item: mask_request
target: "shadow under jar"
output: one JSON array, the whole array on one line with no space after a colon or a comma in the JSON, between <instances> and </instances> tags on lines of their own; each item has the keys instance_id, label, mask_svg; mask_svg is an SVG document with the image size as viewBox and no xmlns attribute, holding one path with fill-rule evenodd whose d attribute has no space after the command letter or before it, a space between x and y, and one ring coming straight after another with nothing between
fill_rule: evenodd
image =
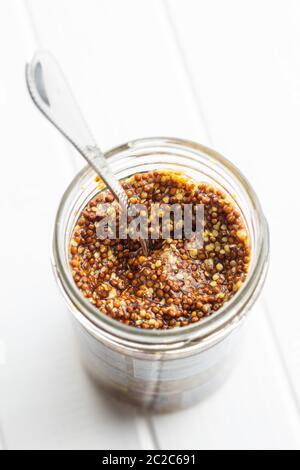
<instances>
[{"instance_id":1,"label":"shadow under jar","mask_svg":"<svg viewBox=\"0 0 300 470\"><path fill-rule=\"evenodd\" d=\"M171 138L148 138L129 142L106 153L106 157L118 178L122 179L138 173L156 170L179 170L197 182L206 182L220 189L234 200L243 217L249 235L252 253L249 272L242 288L220 310L199 322L183 327L166 330L144 330L125 325L100 313L82 294L73 281L69 263L69 246L73 230L80 214L87 204L99 191L93 170L86 167L76 176L66 191L59 206L54 229L52 261L56 278L72 313L85 367L96 382L111 395L143 408L161 412L174 410L195 404L212 392L223 382L232 368L238 353L242 326L247 313L255 301L263 285L267 270L269 250L268 226L257 197L249 183L234 165L215 151L193 142Z\"/></svg>"}]
</instances>

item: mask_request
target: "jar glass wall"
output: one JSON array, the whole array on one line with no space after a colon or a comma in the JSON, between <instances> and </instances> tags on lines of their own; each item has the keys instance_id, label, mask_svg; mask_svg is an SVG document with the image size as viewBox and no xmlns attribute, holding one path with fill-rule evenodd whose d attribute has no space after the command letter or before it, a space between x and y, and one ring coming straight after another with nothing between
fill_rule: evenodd
<instances>
[{"instance_id":1,"label":"jar glass wall","mask_svg":"<svg viewBox=\"0 0 300 470\"><path fill-rule=\"evenodd\" d=\"M169 138L150 138L129 142L106 153L114 172L120 180L139 172L161 169L179 170L197 182L207 182L225 192L240 209L250 236L252 255L248 277L242 288L218 311L201 321L184 327L167 330L144 330L125 325L100 313L90 302L85 299L73 281L69 265L69 244L73 229L80 213L92 197L99 191L94 172L86 166L75 178L66 191L59 206L54 229L52 261L55 275L74 318L84 362L92 377L113 395L145 408L164 411L191 405L213 391L224 379L232 367L237 353L243 320L259 294L266 274L269 249L268 228L258 200L249 183L234 165L213 150L192 142Z\"/></svg>"}]
</instances>

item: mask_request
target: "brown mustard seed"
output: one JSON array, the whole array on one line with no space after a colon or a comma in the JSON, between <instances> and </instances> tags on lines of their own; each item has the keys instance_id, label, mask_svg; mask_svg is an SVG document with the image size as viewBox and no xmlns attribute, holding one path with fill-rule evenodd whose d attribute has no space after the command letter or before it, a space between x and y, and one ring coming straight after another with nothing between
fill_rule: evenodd
<instances>
[{"instance_id":1,"label":"brown mustard seed","mask_svg":"<svg viewBox=\"0 0 300 470\"><path fill-rule=\"evenodd\" d=\"M150 203L177 204L204 204L204 242L202 250L188 249L186 240L172 239L172 224L170 224L170 238L151 240L151 250L147 257L141 253L139 242L129 239L107 240L97 240L96 232L97 224L101 218L96 207L103 202L109 202L114 207L114 197L99 184L99 192L87 205L80 215L73 232L70 244L70 268L75 282L85 298L99 309L99 315L106 315L120 322L137 328L150 329L166 329L185 326L195 323L217 311L239 290L246 279L251 258L251 252L248 234L241 215L233 201L219 190L206 183L196 183L178 172L162 171L155 171L136 175L123 181L122 184L132 204L144 204L150 210Z\"/></svg>"}]
</instances>

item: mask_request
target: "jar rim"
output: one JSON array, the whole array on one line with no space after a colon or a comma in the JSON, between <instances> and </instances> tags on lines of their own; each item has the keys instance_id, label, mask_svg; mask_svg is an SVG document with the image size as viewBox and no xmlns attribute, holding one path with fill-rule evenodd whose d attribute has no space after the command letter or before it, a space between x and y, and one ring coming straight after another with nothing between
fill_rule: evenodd
<instances>
[{"instance_id":1,"label":"jar rim","mask_svg":"<svg viewBox=\"0 0 300 470\"><path fill-rule=\"evenodd\" d=\"M247 195L257 216L259 231L256 250L251 259L250 268L247 278L243 285L230 300L223 305L218 311L196 323L182 327L165 330L155 330L137 329L131 326L123 324L105 315L99 315L99 310L94 306L83 296L73 280L69 266L64 266L65 251L61 242L59 229L62 225L67 201L71 194L80 184L82 178L93 171L89 166L85 166L75 176L65 191L60 202L57 212L54 225L52 249L52 263L56 277L62 289L71 310L77 313L76 317L80 320L78 312L85 317L84 323L87 328L87 319L94 333L96 327L99 333L104 332L117 341L124 340L133 345L137 343L159 346L189 343L194 340L204 339L219 331L226 332L227 327L232 327L232 322L239 323L256 299L262 287L267 272L269 249L269 236L268 225L256 194L249 182L234 164L217 152L201 144L188 140L169 137L149 137L130 141L105 152L105 157L109 158L126 150L133 151L157 146L167 148L179 148L205 155L216 162L220 166L226 169Z\"/></svg>"}]
</instances>

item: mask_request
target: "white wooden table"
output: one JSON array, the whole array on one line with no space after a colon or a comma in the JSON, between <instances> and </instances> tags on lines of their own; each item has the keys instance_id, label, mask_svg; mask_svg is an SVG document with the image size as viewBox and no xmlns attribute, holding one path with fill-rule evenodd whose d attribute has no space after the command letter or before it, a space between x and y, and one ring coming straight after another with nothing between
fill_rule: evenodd
<instances>
[{"instance_id":1,"label":"white wooden table","mask_svg":"<svg viewBox=\"0 0 300 470\"><path fill-rule=\"evenodd\" d=\"M0 279L1 304L0 319L0 445L5 449L47 449L60 448L129 449L300 448L300 360L299 251L300 53L300 3L296 0L147 0L3 0L0 4L0 152L1 256ZM50 233L57 205L63 190L81 165L80 161L36 111L27 96L24 79L24 65L37 47L49 48L63 65L96 136L104 149L138 137L165 135L189 138L212 146L235 162L249 178L261 198L271 229L271 265L267 284L247 323L244 348L237 368L225 386L203 403L189 410L162 416L145 416L128 407L111 401L94 389L79 365L76 346L66 309L54 282L49 263Z\"/></svg>"}]
</instances>

